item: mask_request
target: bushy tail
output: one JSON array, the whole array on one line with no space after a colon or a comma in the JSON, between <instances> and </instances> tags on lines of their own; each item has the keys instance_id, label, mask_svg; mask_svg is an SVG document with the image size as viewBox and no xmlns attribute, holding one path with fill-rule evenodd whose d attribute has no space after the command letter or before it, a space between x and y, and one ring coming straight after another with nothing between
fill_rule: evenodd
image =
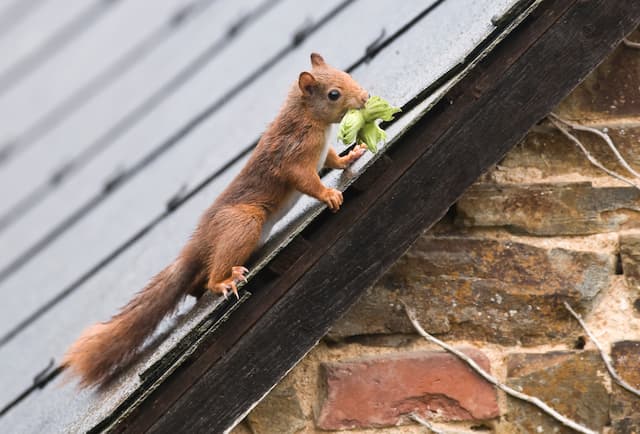
<instances>
[{"instance_id":1,"label":"bushy tail","mask_svg":"<svg viewBox=\"0 0 640 434\"><path fill-rule=\"evenodd\" d=\"M155 276L147 286L141 291L108 322L95 324L86 330L81 336L68 350L63 359L63 364L70 374L80 376L79 384L83 387L101 384L108 380L113 372L130 363L144 342L154 331L163 318L173 312L193 285L198 271L197 264L180 256L176 261Z\"/></svg>"}]
</instances>

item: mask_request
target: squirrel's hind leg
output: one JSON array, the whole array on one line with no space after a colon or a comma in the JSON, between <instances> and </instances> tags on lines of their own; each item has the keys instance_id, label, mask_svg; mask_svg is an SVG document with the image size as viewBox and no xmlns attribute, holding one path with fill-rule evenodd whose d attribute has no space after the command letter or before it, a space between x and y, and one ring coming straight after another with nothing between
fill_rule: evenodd
<instances>
[{"instance_id":1,"label":"squirrel's hind leg","mask_svg":"<svg viewBox=\"0 0 640 434\"><path fill-rule=\"evenodd\" d=\"M244 274L248 273L248 269L242 266L232 266L231 277L230 277L220 282L215 282L209 281L209 289L215 293L221 293L226 299L229 292L232 292L239 300L238 290L237 285L241 282L246 282L247 280Z\"/></svg>"},{"instance_id":2,"label":"squirrel's hind leg","mask_svg":"<svg viewBox=\"0 0 640 434\"><path fill-rule=\"evenodd\" d=\"M215 236L211 241L212 253L209 259L209 274L207 288L215 293L224 295L226 297L228 293L233 292L238 298L237 285L246 280L245 274L249 271L243 266L257 247L261 234L263 224L265 220L264 213L260 208L246 205L237 205L220 211L213 219L217 220L211 224L215 229Z\"/></svg>"}]
</instances>

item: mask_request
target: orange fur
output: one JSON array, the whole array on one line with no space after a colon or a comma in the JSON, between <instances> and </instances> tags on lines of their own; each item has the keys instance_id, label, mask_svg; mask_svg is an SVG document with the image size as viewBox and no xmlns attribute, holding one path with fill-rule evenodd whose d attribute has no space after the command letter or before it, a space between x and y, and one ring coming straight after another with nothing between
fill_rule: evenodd
<instances>
[{"instance_id":1,"label":"orange fur","mask_svg":"<svg viewBox=\"0 0 640 434\"><path fill-rule=\"evenodd\" d=\"M175 262L161 272L128 304L108 322L95 325L84 332L66 353L63 363L71 373L79 376L81 387L101 384L120 368L131 362L138 350L164 317L172 312L186 294L200 296L205 288L226 296L227 292L236 290L236 284L243 280L246 269L242 267L259 243L265 229L265 224L283 212L289 198L298 191L325 202L332 211L337 211L343 202L342 192L323 186L317 172L320 161L328 168L344 168L361 156L365 149L358 148L342 158L331 148L325 152L325 133L329 124L338 122L349 108L361 108L369 96L349 75L326 64L320 55L313 53L311 57L312 70L302 73L292 87L284 104L276 118L263 135L247 164L202 217L192 237ZM339 91L339 97L332 100L329 96L331 91Z\"/></svg>"}]
</instances>

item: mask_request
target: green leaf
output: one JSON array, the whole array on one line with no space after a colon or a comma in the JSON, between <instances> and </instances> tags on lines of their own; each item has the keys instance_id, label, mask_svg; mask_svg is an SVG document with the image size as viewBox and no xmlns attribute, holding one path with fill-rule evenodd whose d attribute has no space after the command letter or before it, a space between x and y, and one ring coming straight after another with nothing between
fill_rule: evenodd
<instances>
[{"instance_id":1,"label":"green leaf","mask_svg":"<svg viewBox=\"0 0 640 434\"><path fill-rule=\"evenodd\" d=\"M358 136L359 141L365 144L369 151L373 153L377 152L377 143L386 141L386 132L379 127L375 122L371 122L365 124L363 128L359 131Z\"/></svg>"},{"instance_id":2,"label":"green leaf","mask_svg":"<svg viewBox=\"0 0 640 434\"><path fill-rule=\"evenodd\" d=\"M377 119L381 119L385 121L389 121L393 119L393 115L402 109L390 105L387 101L378 96L372 96L367 101L363 110L362 110L365 122L372 122Z\"/></svg>"},{"instance_id":3,"label":"green leaf","mask_svg":"<svg viewBox=\"0 0 640 434\"><path fill-rule=\"evenodd\" d=\"M343 117L339 126L338 139L346 145L352 144L356 139L358 132L364 125L365 121L361 110L351 109Z\"/></svg>"},{"instance_id":4,"label":"green leaf","mask_svg":"<svg viewBox=\"0 0 640 434\"><path fill-rule=\"evenodd\" d=\"M366 101L364 109L352 109L347 112L341 121L338 133L338 140L347 145L353 144L356 139L367 146L368 150L374 153L377 152L377 144L382 141L386 141L386 133L379 126L376 122L379 119L386 121L392 120L395 113L401 112L400 108L391 106L387 101L378 96L372 96Z\"/></svg>"}]
</instances>

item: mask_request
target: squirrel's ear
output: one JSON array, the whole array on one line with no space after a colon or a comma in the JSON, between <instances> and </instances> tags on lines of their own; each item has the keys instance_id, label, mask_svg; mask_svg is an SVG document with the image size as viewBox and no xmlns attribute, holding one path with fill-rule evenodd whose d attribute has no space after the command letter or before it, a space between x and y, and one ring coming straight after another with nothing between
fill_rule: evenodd
<instances>
[{"instance_id":1,"label":"squirrel's ear","mask_svg":"<svg viewBox=\"0 0 640 434\"><path fill-rule=\"evenodd\" d=\"M315 53L311 53L310 57L312 66L321 66L325 64L325 61L323 57L319 54L314 52Z\"/></svg>"},{"instance_id":2,"label":"squirrel's ear","mask_svg":"<svg viewBox=\"0 0 640 434\"><path fill-rule=\"evenodd\" d=\"M315 77L310 73L305 71L300 73L298 83L299 87L303 94L308 96L312 94L317 84Z\"/></svg>"}]
</instances>

